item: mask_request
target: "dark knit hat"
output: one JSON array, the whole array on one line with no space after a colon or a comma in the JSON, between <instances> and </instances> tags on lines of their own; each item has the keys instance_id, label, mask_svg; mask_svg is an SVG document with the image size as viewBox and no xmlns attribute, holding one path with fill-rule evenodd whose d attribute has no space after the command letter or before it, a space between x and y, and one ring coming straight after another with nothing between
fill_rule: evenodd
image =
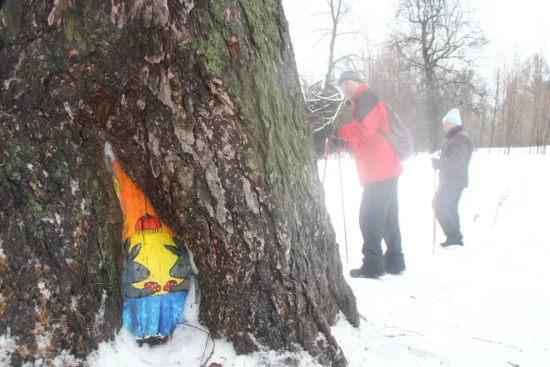
<instances>
[{"instance_id":1,"label":"dark knit hat","mask_svg":"<svg viewBox=\"0 0 550 367\"><path fill-rule=\"evenodd\" d=\"M356 81L360 83L364 83L364 82L361 76L357 71L349 70L350 71L346 71L341 74L338 80L338 85L347 80L352 80Z\"/></svg>"}]
</instances>

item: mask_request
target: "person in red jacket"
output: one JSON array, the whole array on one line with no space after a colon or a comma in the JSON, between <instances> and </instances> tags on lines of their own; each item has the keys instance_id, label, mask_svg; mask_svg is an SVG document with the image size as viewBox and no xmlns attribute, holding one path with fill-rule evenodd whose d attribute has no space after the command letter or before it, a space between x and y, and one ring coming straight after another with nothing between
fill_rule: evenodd
<instances>
[{"instance_id":1,"label":"person in red jacket","mask_svg":"<svg viewBox=\"0 0 550 367\"><path fill-rule=\"evenodd\" d=\"M354 153L357 171L361 185L364 187L359 215L360 227L363 238L363 265L359 268L350 271L350 277L377 278L387 273L398 274L406 269L401 243L401 238L398 214L398 179L403 170L400 159L388 139L376 130L380 129L389 133L388 113L385 106L376 93L363 82L360 74L354 71L346 71L340 76L338 83L346 99L352 102L352 122L339 127L334 124L327 124L321 130L325 136L347 142L348 148ZM383 254L382 239L388 249Z\"/></svg>"}]
</instances>

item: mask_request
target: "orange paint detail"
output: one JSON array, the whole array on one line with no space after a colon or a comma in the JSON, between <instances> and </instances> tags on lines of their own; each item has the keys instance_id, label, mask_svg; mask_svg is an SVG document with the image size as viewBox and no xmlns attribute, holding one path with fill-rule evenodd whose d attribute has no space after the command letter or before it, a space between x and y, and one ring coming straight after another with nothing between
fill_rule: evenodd
<instances>
[{"instance_id":1,"label":"orange paint detail","mask_svg":"<svg viewBox=\"0 0 550 367\"><path fill-rule=\"evenodd\" d=\"M113 160L113 166L119 187L120 200L125 218L124 238L132 237L138 229L138 223L143 217L147 215L151 218L146 220L148 224L143 223L143 225L151 226L153 222L161 228L163 232L168 232L171 238L174 234L173 231L162 222L158 218L157 214L150 202L145 196L143 192L137 187L133 181L124 171L117 160ZM143 229L149 229L149 227L140 227Z\"/></svg>"},{"instance_id":2,"label":"orange paint detail","mask_svg":"<svg viewBox=\"0 0 550 367\"><path fill-rule=\"evenodd\" d=\"M234 34L229 44L231 53L234 61L238 61L239 59L239 50L238 39Z\"/></svg>"}]
</instances>

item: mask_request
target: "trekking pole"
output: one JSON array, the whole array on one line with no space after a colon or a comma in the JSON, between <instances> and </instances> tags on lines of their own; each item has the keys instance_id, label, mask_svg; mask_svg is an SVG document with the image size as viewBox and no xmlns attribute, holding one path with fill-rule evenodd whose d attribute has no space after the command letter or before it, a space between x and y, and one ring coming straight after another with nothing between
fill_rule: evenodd
<instances>
[{"instance_id":1,"label":"trekking pole","mask_svg":"<svg viewBox=\"0 0 550 367\"><path fill-rule=\"evenodd\" d=\"M340 174L341 191L342 201L342 205L344 229L345 244L346 254L346 262L349 266L348 252L347 239L347 233L345 219L345 211L343 195L343 187L341 170L340 157L340 148L339 145L337 150L339 166ZM326 172L328 160L328 156L330 149L332 140L329 136L327 139L325 154L325 161L323 173L322 184L324 186ZM328 123L332 124L333 123L341 108L345 104L345 99L343 99L337 109L333 117Z\"/></svg>"},{"instance_id":2,"label":"trekking pole","mask_svg":"<svg viewBox=\"0 0 550 367\"><path fill-rule=\"evenodd\" d=\"M325 162L322 181L323 187L324 185L327 165L328 159L328 155L330 150L331 144L331 140L332 140L329 136L327 139L325 155ZM335 119L344 103L345 103L345 100L346 99L342 100L336 111L334 115L327 124L333 124ZM325 126L327 125L322 125Z\"/></svg>"},{"instance_id":3,"label":"trekking pole","mask_svg":"<svg viewBox=\"0 0 550 367\"><path fill-rule=\"evenodd\" d=\"M338 151L337 149L339 167L340 179L341 192L342 210L343 217L344 233L345 240L346 260L346 264L349 265L348 249L347 242L347 238L346 221L345 216L344 195L342 175L340 156L340 146L338 146Z\"/></svg>"},{"instance_id":4,"label":"trekking pole","mask_svg":"<svg viewBox=\"0 0 550 367\"><path fill-rule=\"evenodd\" d=\"M322 180L322 185L324 186L325 177L326 173L328 159L328 155L330 150L331 144L331 140L333 140L329 137L328 139L327 137L325 156L325 161Z\"/></svg>"}]
</instances>

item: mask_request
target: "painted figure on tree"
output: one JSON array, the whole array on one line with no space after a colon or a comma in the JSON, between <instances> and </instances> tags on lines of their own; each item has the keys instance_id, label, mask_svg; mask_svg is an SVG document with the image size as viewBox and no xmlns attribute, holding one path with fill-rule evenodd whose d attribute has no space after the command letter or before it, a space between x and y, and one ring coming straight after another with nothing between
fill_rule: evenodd
<instances>
[{"instance_id":1,"label":"painted figure on tree","mask_svg":"<svg viewBox=\"0 0 550 367\"><path fill-rule=\"evenodd\" d=\"M159 219L149 200L124 171L117 160L113 160L114 178L115 189L120 200L124 216L123 248L124 254L124 261L122 273L122 288L124 297L123 324L141 343L157 344L166 341L178 323L184 322L185 301L193 283L197 295L198 291L197 271L192 262L192 257L183 240L177 237L169 227Z\"/></svg>"}]
</instances>

